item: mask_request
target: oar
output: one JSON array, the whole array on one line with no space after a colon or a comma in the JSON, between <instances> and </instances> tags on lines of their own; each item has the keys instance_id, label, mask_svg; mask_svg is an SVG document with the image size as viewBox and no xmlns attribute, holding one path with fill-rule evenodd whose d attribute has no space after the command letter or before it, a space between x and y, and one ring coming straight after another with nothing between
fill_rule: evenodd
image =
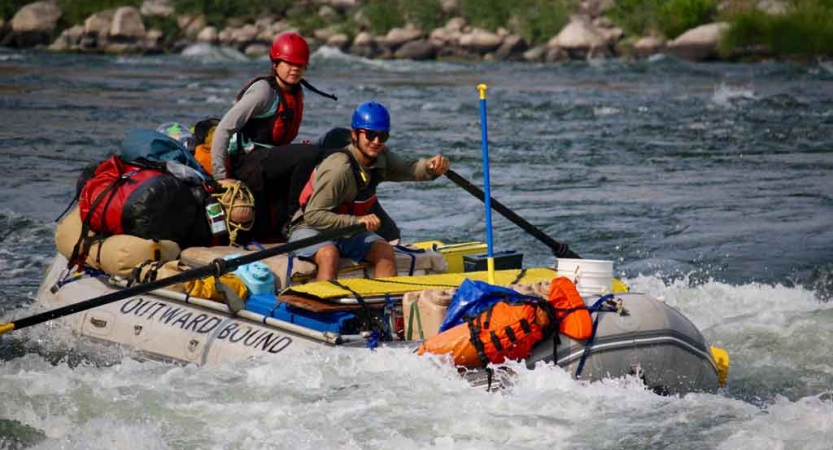
<instances>
[{"instance_id":1,"label":"oar","mask_svg":"<svg viewBox=\"0 0 833 450\"><path fill-rule=\"evenodd\" d=\"M273 256L286 253L326 241L358 233L366 229L365 224L358 224L342 229L325 232L318 235L235 258L224 260L219 258L205 266L185 271L179 274L152 282L117 291L95 298L83 301L0 325L0 336L10 331L24 328L44 322L149 292L179 283L210 276L219 277L241 266Z\"/></svg>"},{"instance_id":2,"label":"oar","mask_svg":"<svg viewBox=\"0 0 833 450\"><path fill-rule=\"evenodd\" d=\"M558 242L553 239L538 228L531 224L494 198L490 198L491 207L506 218L514 223L550 248L556 257L561 258L569 258L580 259L581 257L570 249L567 244ZM468 192L472 195L485 203L486 196L482 190L458 174L454 171L449 169L445 175L456 184Z\"/></svg>"}]
</instances>

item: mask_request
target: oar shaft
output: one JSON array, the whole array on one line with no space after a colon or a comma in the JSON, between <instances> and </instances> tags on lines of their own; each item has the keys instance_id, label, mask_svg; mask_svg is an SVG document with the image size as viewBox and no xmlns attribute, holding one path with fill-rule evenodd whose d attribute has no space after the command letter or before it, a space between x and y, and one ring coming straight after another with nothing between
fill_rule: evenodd
<instances>
[{"instance_id":1,"label":"oar shaft","mask_svg":"<svg viewBox=\"0 0 833 450\"><path fill-rule=\"evenodd\" d=\"M346 228L325 232L315 236L292 242L254 253L227 260L217 259L205 266L189 270L173 276L113 292L96 298L80 302L17 320L7 324L0 324L0 335L12 330L24 328L75 313L83 311L131 297L143 294L179 283L213 275L218 277L243 265L277 255L286 253L315 244L364 231L367 227L363 224L357 224Z\"/></svg>"},{"instance_id":2,"label":"oar shaft","mask_svg":"<svg viewBox=\"0 0 833 450\"><path fill-rule=\"evenodd\" d=\"M493 209L546 245L552 250L556 257L563 258L580 258L580 256L570 250L567 244L556 241L539 229L518 215L513 211L494 198L490 198L490 202ZM448 170L445 175L456 184L480 200L485 202L485 193L481 189L452 170Z\"/></svg>"}]
</instances>

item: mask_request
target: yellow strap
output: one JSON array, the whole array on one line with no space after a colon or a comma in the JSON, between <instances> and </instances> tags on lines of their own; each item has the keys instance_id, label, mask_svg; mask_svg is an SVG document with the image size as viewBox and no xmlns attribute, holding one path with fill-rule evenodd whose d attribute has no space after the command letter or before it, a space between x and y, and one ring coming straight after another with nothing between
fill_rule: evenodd
<instances>
[{"instance_id":1,"label":"yellow strap","mask_svg":"<svg viewBox=\"0 0 833 450\"><path fill-rule=\"evenodd\" d=\"M15 329L15 324L13 323L7 323L9 324L4 324L0 325L0 334L4 334Z\"/></svg>"}]
</instances>

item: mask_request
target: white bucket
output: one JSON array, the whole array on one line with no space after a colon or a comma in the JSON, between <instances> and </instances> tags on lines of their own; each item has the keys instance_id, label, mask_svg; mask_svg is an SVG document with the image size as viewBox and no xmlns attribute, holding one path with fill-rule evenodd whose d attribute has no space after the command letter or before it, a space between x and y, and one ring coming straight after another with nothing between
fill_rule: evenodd
<instances>
[{"instance_id":1,"label":"white bucket","mask_svg":"<svg viewBox=\"0 0 833 450\"><path fill-rule=\"evenodd\" d=\"M612 292L613 268L613 262L604 260L572 259L558 258L556 265L556 269L559 276L563 276L572 280L575 284L580 294L585 295L594 295L592 294L604 295Z\"/></svg>"}]
</instances>

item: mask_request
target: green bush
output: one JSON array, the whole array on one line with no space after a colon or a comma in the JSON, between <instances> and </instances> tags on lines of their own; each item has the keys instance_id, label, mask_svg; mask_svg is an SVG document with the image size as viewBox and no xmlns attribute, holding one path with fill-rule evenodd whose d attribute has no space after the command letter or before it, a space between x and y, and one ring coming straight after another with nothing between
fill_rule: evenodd
<instances>
[{"instance_id":1,"label":"green bush","mask_svg":"<svg viewBox=\"0 0 833 450\"><path fill-rule=\"evenodd\" d=\"M717 0L620 0L609 14L611 19L630 34L639 36L655 34L660 34L672 40L687 30L712 21L717 11Z\"/></svg>"},{"instance_id":2,"label":"green bush","mask_svg":"<svg viewBox=\"0 0 833 450\"><path fill-rule=\"evenodd\" d=\"M659 33L658 24L658 17L665 0L619 0L614 8L609 12L608 16L612 20L629 34L640 36Z\"/></svg>"},{"instance_id":3,"label":"green bush","mask_svg":"<svg viewBox=\"0 0 833 450\"><path fill-rule=\"evenodd\" d=\"M724 37L720 47L725 52L738 48L758 46L764 47L779 56L798 56L833 55L833 0L797 0L792 3L792 7L784 14L770 16L763 12L753 9L738 12L729 17L731 27Z\"/></svg>"},{"instance_id":4,"label":"green bush","mask_svg":"<svg viewBox=\"0 0 833 450\"><path fill-rule=\"evenodd\" d=\"M59 0L58 4L61 9L62 13L60 20L59 28L63 28L83 23L88 17L94 13L109 9L115 9L122 6L132 6L137 8L141 6L142 0Z\"/></svg>"},{"instance_id":5,"label":"green bush","mask_svg":"<svg viewBox=\"0 0 833 450\"><path fill-rule=\"evenodd\" d=\"M0 18L10 21L13 17L16 12L22 7L32 2L31 0L2 0L0 3Z\"/></svg>"},{"instance_id":6,"label":"green bush","mask_svg":"<svg viewBox=\"0 0 833 450\"><path fill-rule=\"evenodd\" d=\"M364 7L364 13L370 24L370 31L377 35L382 35L394 28L403 26L408 22L412 23L427 33L444 24L444 17L439 0L423 0L419 1L399 0L372 0Z\"/></svg>"},{"instance_id":7,"label":"green bush","mask_svg":"<svg viewBox=\"0 0 833 450\"><path fill-rule=\"evenodd\" d=\"M658 25L659 31L669 39L674 39L688 30L697 26L711 22L715 15L717 10L717 0L669 0L661 7L658 17Z\"/></svg>"},{"instance_id":8,"label":"green bush","mask_svg":"<svg viewBox=\"0 0 833 450\"><path fill-rule=\"evenodd\" d=\"M174 15L167 17L153 16L155 17L144 17L144 23L148 29L159 29L163 34L163 36L173 36L179 33L179 26Z\"/></svg>"},{"instance_id":9,"label":"green bush","mask_svg":"<svg viewBox=\"0 0 833 450\"><path fill-rule=\"evenodd\" d=\"M511 30L521 35L531 46L546 42L560 31L569 21L570 6L563 0L522 0L517 2L513 15L516 20L510 22L517 24L517 29Z\"/></svg>"},{"instance_id":10,"label":"green bush","mask_svg":"<svg viewBox=\"0 0 833 450\"><path fill-rule=\"evenodd\" d=\"M461 10L464 17L473 25L489 30L495 30L500 27L506 25L513 11L516 7L513 2L504 0L463 0L461 6Z\"/></svg>"},{"instance_id":11,"label":"green bush","mask_svg":"<svg viewBox=\"0 0 833 450\"><path fill-rule=\"evenodd\" d=\"M303 14L290 18L289 21L293 26L297 27L300 34L304 36L311 36L315 30L327 26L325 20L315 13Z\"/></svg>"},{"instance_id":12,"label":"green bush","mask_svg":"<svg viewBox=\"0 0 833 450\"><path fill-rule=\"evenodd\" d=\"M256 19L264 15L283 16L292 4L294 0L174 0L173 5L178 13L203 14L206 18L207 23L221 28L225 26L225 19L232 17L241 17L247 19Z\"/></svg>"},{"instance_id":13,"label":"green bush","mask_svg":"<svg viewBox=\"0 0 833 450\"><path fill-rule=\"evenodd\" d=\"M375 35L383 35L393 28L404 26L405 20L404 15L399 9L396 1L378 0L372 0L364 7L364 14L370 23L370 31Z\"/></svg>"},{"instance_id":14,"label":"green bush","mask_svg":"<svg viewBox=\"0 0 833 450\"><path fill-rule=\"evenodd\" d=\"M434 29L444 25L445 19L439 0L426 0L416 1L400 0L401 10L406 21L413 23L424 31L429 33Z\"/></svg>"}]
</instances>

